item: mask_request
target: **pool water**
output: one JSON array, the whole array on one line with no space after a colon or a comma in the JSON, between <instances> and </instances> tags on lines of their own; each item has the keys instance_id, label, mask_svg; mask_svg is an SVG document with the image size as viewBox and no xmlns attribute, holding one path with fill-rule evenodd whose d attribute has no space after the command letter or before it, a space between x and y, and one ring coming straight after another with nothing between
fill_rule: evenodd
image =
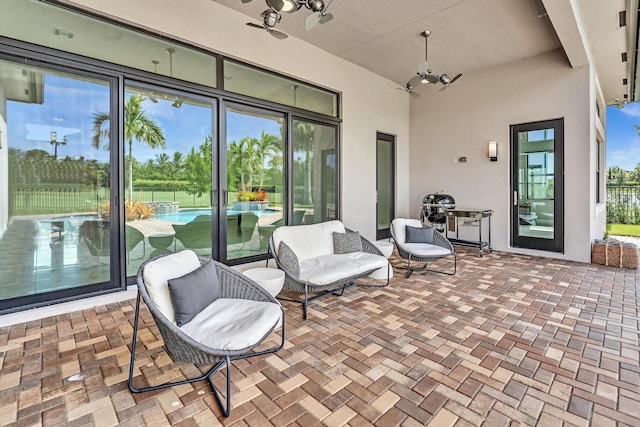
<instances>
[{"instance_id":1,"label":"pool water","mask_svg":"<svg viewBox=\"0 0 640 427\"><path fill-rule=\"evenodd\" d=\"M156 218L171 222L182 222L186 223L191 221L200 215L211 215L211 209L198 209L196 210L185 210L173 213L157 214ZM278 212L277 210L271 209L266 209L264 210L250 211L260 217L270 214ZM243 211L227 210L227 215L241 214Z\"/></svg>"}]
</instances>

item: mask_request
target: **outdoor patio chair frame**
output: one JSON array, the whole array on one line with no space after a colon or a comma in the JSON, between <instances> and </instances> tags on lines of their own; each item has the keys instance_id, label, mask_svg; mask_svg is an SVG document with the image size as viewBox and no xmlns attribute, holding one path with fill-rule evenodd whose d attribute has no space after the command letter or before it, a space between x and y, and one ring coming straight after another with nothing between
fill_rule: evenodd
<instances>
[{"instance_id":1,"label":"outdoor patio chair frame","mask_svg":"<svg viewBox=\"0 0 640 427\"><path fill-rule=\"evenodd\" d=\"M162 254L146 260L138 269L137 278L138 291L135 312L128 385L131 392L137 393L162 389L184 384L207 380L213 392L215 398L224 416L228 418L231 408L231 361L273 353L283 348L285 337L285 323L284 310L280 307L282 314L280 326L281 330L281 341L278 346L259 351L253 351L279 326L276 325L252 346L238 350L227 350L211 348L196 341L187 335L173 322L164 315L151 300L145 285L143 277L143 271L146 264L170 254ZM133 385L135 359L141 300L145 302L163 338L166 351L175 362L199 364L214 364L207 372L200 377L145 387L137 387ZM279 305L278 301L259 285L235 270L221 263L214 261L220 285L220 298L248 299L258 301L272 302ZM215 386L211 377L219 370L226 365L226 392L224 401L219 391ZM202 266L210 259L199 257Z\"/></svg>"},{"instance_id":2,"label":"outdoor patio chair frame","mask_svg":"<svg viewBox=\"0 0 640 427\"><path fill-rule=\"evenodd\" d=\"M416 255L414 254L404 246L405 242L398 242L394 232L393 222L390 228L391 237L393 238L400 257L407 260L407 267L396 267L398 268L407 270L406 277L409 278L414 271L427 271L449 275L455 275L457 270L457 256L452 244L442 233L435 229L433 231L433 245L439 246L446 249L450 250L451 254L432 256ZM428 268L428 263L434 261L444 258L453 254L454 262L453 271L448 271L432 269ZM418 262L425 262L424 266L420 268L411 268L411 261ZM422 224L423 228L431 227L425 224Z\"/></svg>"}]
</instances>

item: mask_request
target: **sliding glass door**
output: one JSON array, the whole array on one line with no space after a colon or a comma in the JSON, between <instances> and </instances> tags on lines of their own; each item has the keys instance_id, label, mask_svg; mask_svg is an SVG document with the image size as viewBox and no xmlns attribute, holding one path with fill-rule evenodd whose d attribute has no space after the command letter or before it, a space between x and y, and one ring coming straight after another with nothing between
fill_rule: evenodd
<instances>
[{"instance_id":1,"label":"sliding glass door","mask_svg":"<svg viewBox=\"0 0 640 427\"><path fill-rule=\"evenodd\" d=\"M268 239L273 230L284 223L286 211L284 163L285 114L239 105L227 105L226 110L226 188L224 201L225 207L221 212L222 223L225 229L222 245L226 253L223 259L232 260L266 254L268 250Z\"/></svg>"},{"instance_id":2,"label":"sliding glass door","mask_svg":"<svg viewBox=\"0 0 640 427\"><path fill-rule=\"evenodd\" d=\"M213 137L215 106L213 100L155 87L130 85L126 87L124 109L124 221L125 246L128 277L135 274L140 264L148 257L190 248L202 256L211 258L216 248L213 242L216 235L217 212L212 211L215 143Z\"/></svg>"},{"instance_id":3,"label":"sliding glass door","mask_svg":"<svg viewBox=\"0 0 640 427\"><path fill-rule=\"evenodd\" d=\"M337 135L336 127L301 119L294 119L292 133L293 156L292 175L293 215L291 223L295 225L317 223L337 218L337 149L336 145Z\"/></svg>"},{"instance_id":4,"label":"sliding glass door","mask_svg":"<svg viewBox=\"0 0 640 427\"><path fill-rule=\"evenodd\" d=\"M111 287L111 261L114 253L108 240L109 228L105 232L108 241L88 244L86 223L98 215L102 205L110 200L110 156L108 151L96 149L93 144L93 112L97 110L110 114L112 107L111 89L115 81L94 74L90 76L0 60L0 255L3 267L0 271L0 309L13 307L12 299L20 298L24 304L36 303L44 298L39 295L56 292L62 295L73 295L75 289L103 289Z\"/></svg>"}]
</instances>

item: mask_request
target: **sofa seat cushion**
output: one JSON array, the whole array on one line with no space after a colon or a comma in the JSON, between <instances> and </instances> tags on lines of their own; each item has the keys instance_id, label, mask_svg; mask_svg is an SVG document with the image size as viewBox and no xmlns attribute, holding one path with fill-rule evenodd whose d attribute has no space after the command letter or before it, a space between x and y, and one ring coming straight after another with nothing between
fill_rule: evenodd
<instances>
[{"instance_id":1,"label":"sofa seat cushion","mask_svg":"<svg viewBox=\"0 0 640 427\"><path fill-rule=\"evenodd\" d=\"M406 243L401 247L405 250L415 256L433 257L434 256L445 256L453 253L448 249L437 245L425 243Z\"/></svg>"},{"instance_id":2,"label":"sofa seat cushion","mask_svg":"<svg viewBox=\"0 0 640 427\"><path fill-rule=\"evenodd\" d=\"M188 323L181 327L182 331L193 339L210 348L233 351L250 348L258 343L278 325L282 316L282 312L279 304L269 302L240 299L219 298L205 308Z\"/></svg>"},{"instance_id":3,"label":"sofa seat cushion","mask_svg":"<svg viewBox=\"0 0 640 427\"><path fill-rule=\"evenodd\" d=\"M383 256L364 252L354 252L345 254L331 254L318 256L313 258L309 258L300 262L300 280L306 281L311 284L320 286L330 284L340 280L382 268L386 268L388 264L388 260Z\"/></svg>"}]
</instances>

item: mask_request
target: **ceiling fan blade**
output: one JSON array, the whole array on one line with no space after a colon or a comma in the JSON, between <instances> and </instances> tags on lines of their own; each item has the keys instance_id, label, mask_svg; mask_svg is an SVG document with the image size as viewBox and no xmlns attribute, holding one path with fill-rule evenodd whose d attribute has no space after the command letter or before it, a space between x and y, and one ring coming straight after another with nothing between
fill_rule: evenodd
<instances>
[{"instance_id":1,"label":"ceiling fan blade","mask_svg":"<svg viewBox=\"0 0 640 427\"><path fill-rule=\"evenodd\" d=\"M247 26L251 26L252 27L261 29L265 29L266 28L262 25L261 25L254 23L248 22L250 23L246 23Z\"/></svg>"},{"instance_id":2,"label":"ceiling fan blade","mask_svg":"<svg viewBox=\"0 0 640 427\"><path fill-rule=\"evenodd\" d=\"M326 13L322 15L320 19L320 24L323 24L330 21L334 18L333 14L329 13Z\"/></svg>"},{"instance_id":3,"label":"ceiling fan blade","mask_svg":"<svg viewBox=\"0 0 640 427\"><path fill-rule=\"evenodd\" d=\"M318 24L321 23L322 16L320 12L314 12L305 19L305 27L307 31L311 30L313 28Z\"/></svg>"},{"instance_id":4,"label":"ceiling fan blade","mask_svg":"<svg viewBox=\"0 0 640 427\"><path fill-rule=\"evenodd\" d=\"M409 91L409 95L415 99L419 98L420 96L420 94L418 93L413 91Z\"/></svg>"},{"instance_id":5,"label":"ceiling fan blade","mask_svg":"<svg viewBox=\"0 0 640 427\"><path fill-rule=\"evenodd\" d=\"M453 77L449 83L450 84L454 83L454 82L462 76L461 72L460 74L456 75L454 78Z\"/></svg>"},{"instance_id":6,"label":"ceiling fan blade","mask_svg":"<svg viewBox=\"0 0 640 427\"><path fill-rule=\"evenodd\" d=\"M440 90L439 88L439 92L442 92L446 90L450 84L449 82L448 84L443 85L443 86Z\"/></svg>"},{"instance_id":7,"label":"ceiling fan blade","mask_svg":"<svg viewBox=\"0 0 640 427\"><path fill-rule=\"evenodd\" d=\"M253 0L242 0L242 3L248 3L252 1Z\"/></svg>"},{"instance_id":8,"label":"ceiling fan blade","mask_svg":"<svg viewBox=\"0 0 640 427\"><path fill-rule=\"evenodd\" d=\"M284 7L284 1L282 0L266 0L267 5L274 10L278 12L282 11L282 10Z\"/></svg>"},{"instance_id":9,"label":"ceiling fan blade","mask_svg":"<svg viewBox=\"0 0 640 427\"><path fill-rule=\"evenodd\" d=\"M267 31L274 37L281 40L284 39L285 39L289 36L288 35L284 33L277 30L271 29Z\"/></svg>"},{"instance_id":10,"label":"ceiling fan blade","mask_svg":"<svg viewBox=\"0 0 640 427\"><path fill-rule=\"evenodd\" d=\"M414 87L421 83L422 77L421 75L417 74L409 80L408 85Z\"/></svg>"}]
</instances>

